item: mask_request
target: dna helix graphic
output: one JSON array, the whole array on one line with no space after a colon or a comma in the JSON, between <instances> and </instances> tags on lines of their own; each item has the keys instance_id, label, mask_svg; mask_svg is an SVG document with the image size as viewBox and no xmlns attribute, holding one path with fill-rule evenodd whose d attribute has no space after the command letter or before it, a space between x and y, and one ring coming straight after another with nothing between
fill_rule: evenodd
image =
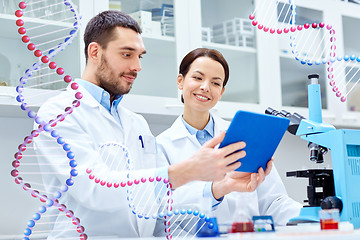
<instances>
[{"instance_id":1,"label":"dna helix graphic","mask_svg":"<svg viewBox=\"0 0 360 240\"><path fill-rule=\"evenodd\" d=\"M96 158L102 162L101 167L94 168L88 167L86 171L89 180L92 181L100 187L113 188L126 188L127 200L132 213L136 215L139 219L147 220L152 219L154 220L159 219L163 220L164 225L164 229L167 239L172 239L175 235L174 239L185 239L190 232L195 238L196 234L204 228L212 229L214 225L206 214L189 208L173 209L173 203L171 185L168 179L163 179L159 176L148 175L146 170L134 171L131 154L127 147L121 143L111 142L107 142L100 146L96 154ZM196 228L197 232L193 233ZM156 199L159 201L152 201Z\"/></svg>"},{"instance_id":2,"label":"dna helix graphic","mask_svg":"<svg viewBox=\"0 0 360 240\"><path fill-rule=\"evenodd\" d=\"M76 178L79 174L75 154L67 140L56 130L56 126L62 124L70 114L78 108L83 95L78 90L79 86L70 75L65 74L64 68L58 66L57 56L69 46L78 34L81 17L75 4L70 0L55 0L50 4L44 0L30 0L19 2L19 8L15 13L18 32L29 53L33 54L35 61L19 80L19 84L16 88L18 95L16 99L29 118L33 119L35 128L24 140L19 146L12 163L13 169L11 175L19 186L33 197L39 199L41 205L28 222L24 232L24 239L43 237L47 238L50 234L67 232L66 238L72 238L84 240L88 238L84 228L74 212L61 202L63 196L68 192L69 188L76 188ZM132 177L133 171L130 154L125 146L117 143L107 143L99 147L99 157L107 167L106 171L99 171L95 169L87 168L85 173L89 175L89 179L100 187L115 188L126 188L128 204L133 214L142 219L163 219L165 232L168 239L173 238L171 229L174 225L174 232L179 228L180 224L186 221L191 232L199 221L203 221L198 231L206 225L212 229L213 225L208 217L196 210L186 209L177 209L173 210L171 185L168 180L152 176ZM65 90L69 90L73 93L72 98L65 98L61 100L67 107L56 115L50 117L42 115L34 106L43 101L43 95L58 94ZM61 149L62 154L47 148L47 157L51 162L42 161L36 150L37 146L34 142L53 141L58 145L57 149ZM148 196L153 193L153 189L157 189L159 203L149 202ZM109 173L120 171L126 174L118 181L114 181ZM186 237L189 232L181 229L175 239ZM113 166L115 160L102 154L110 152L117 160L116 166ZM54 223L57 221L65 222L60 230ZM60 172L52 167L62 168ZM175 228L174 223L180 223ZM117 153L123 154L120 158ZM52 24L47 23L52 20ZM123 163L120 159L125 159ZM164 196L160 197L162 192Z\"/></svg>"},{"instance_id":3,"label":"dna helix graphic","mask_svg":"<svg viewBox=\"0 0 360 240\"><path fill-rule=\"evenodd\" d=\"M80 220L65 205L60 203L60 199L74 183L73 178L77 176L76 163L74 154L71 150L71 146L57 132L54 127L65 119L75 108L80 106L81 93L77 91L78 85L72 80L71 76L65 74L65 70L56 63L53 59L71 43L78 33L80 17L76 7L70 0L53 1L52 5L45 5L43 0L33 0L19 3L19 9L14 13L17 18L16 23L22 41L35 58L35 63L29 67L20 79L19 84L16 88L18 95L16 99L29 118L33 119L38 128L30 133L19 146L12 163L13 169L10 174L15 178L15 182L33 197L39 199L42 204L29 222L24 232L24 239L29 239L33 233L45 235L48 229L41 226L48 224L55 214L62 214L68 218L70 232L82 239L87 239L84 229L80 224ZM62 177L63 181L50 187L44 184L42 180L35 177L41 174L56 175L56 171L50 172L41 171L44 165L37 163L36 155L34 151L33 141L41 134L48 135L59 144L59 148L63 149L63 156L68 160L63 163L65 171ZM47 93L46 89L62 91L67 84L74 92L74 96L70 103L63 113L53 117L50 121L43 119L33 106L41 99L43 93ZM59 26L55 29L45 21L51 18L57 19L53 23ZM29 19L37 17L36 23ZM43 92L36 91L36 88L42 88Z\"/></svg>"},{"instance_id":4,"label":"dna helix graphic","mask_svg":"<svg viewBox=\"0 0 360 240\"><path fill-rule=\"evenodd\" d=\"M272 34L289 34L291 52L295 59L300 63L307 66L326 65L327 79L335 95L339 98L341 102L345 102L347 97L360 81L360 78L356 80L352 87L348 87L353 79L355 80L359 70L360 57L353 55L338 56L336 53L336 36L334 27L330 23L318 22L307 23L296 25L296 7L295 0L282 1L276 0L272 1L260 1L253 11L249 16L253 26L264 32ZM337 77L338 75L343 77Z\"/></svg>"}]
</instances>

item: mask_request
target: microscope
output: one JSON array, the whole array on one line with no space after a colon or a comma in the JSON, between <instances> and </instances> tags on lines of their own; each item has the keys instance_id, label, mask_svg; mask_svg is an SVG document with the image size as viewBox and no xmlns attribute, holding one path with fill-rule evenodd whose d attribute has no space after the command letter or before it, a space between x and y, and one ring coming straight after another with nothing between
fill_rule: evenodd
<instances>
[{"instance_id":1,"label":"microscope","mask_svg":"<svg viewBox=\"0 0 360 240\"><path fill-rule=\"evenodd\" d=\"M333 169L315 169L287 172L287 176L292 177L296 177L309 178L309 183L307 191L308 200L306 201L309 205L302 208L299 216L290 220L289 225L293 225L304 222L319 222L318 210L325 209L339 208L340 214L340 221L347 221L352 223L355 228L360 228L360 188L356 185L360 183L360 130L342 129L337 129L332 125L322 122L321 99L321 95L318 74L312 74L308 76L310 83L308 86L308 97L309 119L306 119L302 116L296 113L292 114L283 110L279 112L271 108L266 109L265 113L281 117L286 117L291 121L288 130L291 134L300 136L304 140L308 141L308 146L310 153L310 160L320 164L324 161L323 154L324 156L330 149Z\"/></svg>"}]
</instances>

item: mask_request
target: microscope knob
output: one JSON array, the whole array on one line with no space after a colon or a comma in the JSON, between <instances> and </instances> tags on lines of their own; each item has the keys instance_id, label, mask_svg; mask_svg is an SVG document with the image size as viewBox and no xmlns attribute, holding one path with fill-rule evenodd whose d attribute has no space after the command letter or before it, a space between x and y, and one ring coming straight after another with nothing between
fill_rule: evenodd
<instances>
[{"instance_id":1,"label":"microscope knob","mask_svg":"<svg viewBox=\"0 0 360 240\"><path fill-rule=\"evenodd\" d=\"M343 206L342 200L335 196L328 196L322 201L320 205L322 209L331 209L335 208L339 209L340 214L341 213Z\"/></svg>"}]
</instances>

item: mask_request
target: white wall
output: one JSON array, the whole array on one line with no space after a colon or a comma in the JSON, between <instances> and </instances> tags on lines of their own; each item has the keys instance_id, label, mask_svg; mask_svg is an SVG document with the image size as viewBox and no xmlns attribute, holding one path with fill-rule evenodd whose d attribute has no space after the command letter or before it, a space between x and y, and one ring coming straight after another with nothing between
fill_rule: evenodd
<instances>
[{"instance_id":1,"label":"white wall","mask_svg":"<svg viewBox=\"0 0 360 240\"><path fill-rule=\"evenodd\" d=\"M0 117L0 131L1 135L0 142L0 150L1 154L0 161L0 203L1 209L0 230L0 240L2 235L21 235L26 227L27 221L31 219L33 214L37 211L39 206L41 206L40 201L33 198L18 185L14 183L14 178L9 174L13 168L11 164L15 159L13 155L17 152L19 144L23 143L24 137L28 136L32 128L32 120L25 118L8 118Z\"/></svg>"}]
</instances>

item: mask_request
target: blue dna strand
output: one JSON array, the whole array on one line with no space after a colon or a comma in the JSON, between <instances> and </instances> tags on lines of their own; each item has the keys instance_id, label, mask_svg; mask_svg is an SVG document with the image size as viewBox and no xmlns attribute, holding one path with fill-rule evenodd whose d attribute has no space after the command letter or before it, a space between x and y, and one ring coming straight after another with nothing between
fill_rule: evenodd
<instances>
[{"instance_id":1,"label":"blue dna strand","mask_svg":"<svg viewBox=\"0 0 360 240\"><path fill-rule=\"evenodd\" d=\"M70 224L74 228L70 235L82 239L87 238L79 219L74 216L73 212L60 203L60 199L74 183L73 178L78 175L75 156L66 140L53 128L60 123L76 108L80 106L81 92L77 91L78 85L72 79L70 75L65 74L65 69L57 65L56 56L72 43L79 30L80 15L76 7L71 0L55 0L49 4L43 0L30 0L19 2L19 9L14 13L17 18L16 23L21 40L25 44L27 51L33 55L35 61L25 72L16 88L18 95L16 99L20 104L21 109L26 112L27 116L34 120L34 125L38 127L30 133L19 146L12 163L14 169L10 172L16 183L33 197L39 199L42 205L29 222L24 232L24 239L30 239L30 236L36 236L46 235L53 230L49 227L53 220L44 220L48 212L56 212L55 215L66 215ZM58 144L58 148L63 150L61 156L48 156L52 159L58 160L57 164L62 165L64 171L59 173L48 168L49 164L38 162L34 142L40 135L46 135ZM50 119L44 119L37 111L36 106L50 96L66 89L66 87L73 89L73 99L64 99L69 102L68 107ZM61 180L52 185L44 184L42 176L51 174Z\"/></svg>"}]
</instances>

